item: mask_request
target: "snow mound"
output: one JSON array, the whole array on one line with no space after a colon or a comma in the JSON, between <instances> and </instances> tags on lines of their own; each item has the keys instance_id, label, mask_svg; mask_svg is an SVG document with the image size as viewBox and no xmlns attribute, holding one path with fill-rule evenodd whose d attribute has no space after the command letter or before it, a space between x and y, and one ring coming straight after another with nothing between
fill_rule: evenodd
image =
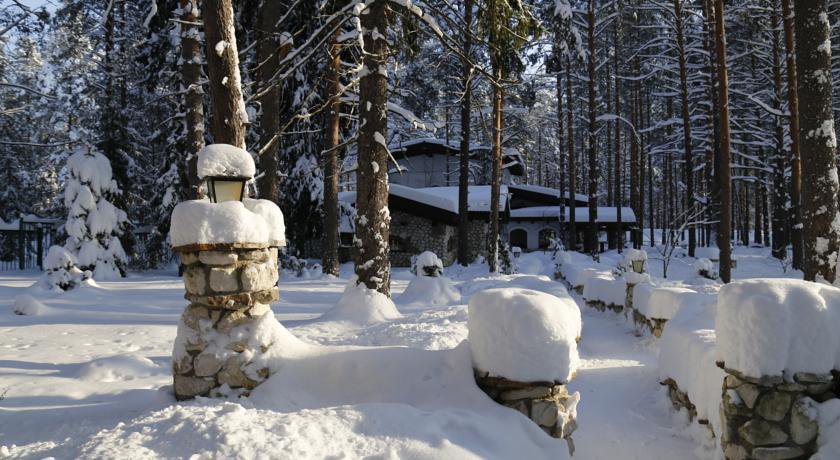
<instances>
[{"instance_id":1,"label":"snow mound","mask_svg":"<svg viewBox=\"0 0 840 460\"><path fill-rule=\"evenodd\" d=\"M199 151L197 163L197 173L200 180L212 176L235 177L243 177L250 178L254 177L256 170L254 161L250 154L245 150L235 146L227 144L212 144L206 146Z\"/></svg>"},{"instance_id":2,"label":"snow mound","mask_svg":"<svg viewBox=\"0 0 840 460\"><path fill-rule=\"evenodd\" d=\"M170 235L171 244L175 247L193 244L246 243L270 243L270 227L268 222L260 215L248 210L242 202L236 201L228 201L220 203L212 203L208 200L190 200L179 203L174 209L172 214Z\"/></svg>"},{"instance_id":3,"label":"snow mound","mask_svg":"<svg viewBox=\"0 0 840 460\"><path fill-rule=\"evenodd\" d=\"M34 297L28 294L22 294L15 297L12 304L12 312L17 315L34 316L45 314L50 309L47 306Z\"/></svg>"},{"instance_id":4,"label":"snow mound","mask_svg":"<svg viewBox=\"0 0 840 460\"><path fill-rule=\"evenodd\" d=\"M624 306L626 297L626 290L627 288L625 279L621 278L617 278L611 274L605 273L600 273L588 278L585 283L582 295L585 300L590 301L599 301L609 305Z\"/></svg>"},{"instance_id":5,"label":"snow mound","mask_svg":"<svg viewBox=\"0 0 840 460\"><path fill-rule=\"evenodd\" d=\"M642 283L635 286L633 292L633 308L648 318L664 319L668 320L673 318L683 307L714 302L714 295L704 294L688 288L676 286L658 286L648 283Z\"/></svg>"},{"instance_id":6,"label":"snow mound","mask_svg":"<svg viewBox=\"0 0 840 460\"><path fill-rule=\"evenodd\" d=\"M781 375L785 371L792 373L803 372L823 374L840 367L840 299L840 289L820 284L798 280L764 279L753 279L732 283L721 287L718 299L716 329L718 338L716 356L719 361L724 361L727 368L737 370L750 377Z\"/></svg>"},{"instance_id":7,"label":"snow mound","mask_svg":"<svg viewBox=\"0 0 840 460\"><path fill-rule=\"evenodd\" d=\"M498 288L481 291L471 297L468 308L468 337L475 367L492 375L520 381L556 381L567 382L572 378L579 361L576 339L581 327L580 311L573 301L534 290L515 288Z\"/></svg>"},{"instance_id":8,"label":"snow mound","mask_svg":"<svg viewBox=\"0 0 840 460\"><path fill-rule=\"evenodd\" d=\"M414 306L442 306L451 305L460 301L461 295L458 290L454 287L450 279L442 276L433 277L427 276L417 276L411 280L403 293L398 297L398 301L401 305Z\"/></svg>"},{"instance_id":9,"label":"snow mound","mask_svg":"<svg viewBox=\"0 0 840 460\"><path fill-rule=\"evenodd\" d=\"M725 375L724 371L717 367L715 357L716 334L715 329L715 307L713 303L691 304L680 310L676 314L667 324L660 339L660 348L658 364L660 380L673 379L696 407L698 419L707 420L711 423L715 433L721 433L719 411L722 397L721 388Z\"/></svg>"},{"instance_id":10,"label":"snow mound","mask_svg":"<svg viewBox=\"0 0 840 460\"><path fill-rule=\"evenodd\" d=\"M401 317L392 300L383 294L375 290L369 289L363 284L358 284L355 278L350 280L337 304L320 317L320 321L341 321L353 323L359 325L367 325L397 319Z\"/></svg>"},{"instance_id":11,"label":"snow mound","mask_svg":"<svg viewBox=\"0 0 840 460\"><path fill-rule=\"evenodd\" d=\"M720 258L720 252L719 248L710 246L708 247L699 247L695 248L695 257L699 259L702 258L710 259L712 261L718 261Z\"/></svg>"},{"instance_id":12,"label":"snow mound","mask_svg":"<svg viewBox=\"0 0 840 460\"><path fill-rule=\"evenodd\" d=\"M819 436L817 441L818 447L817 453L811 457L811 460L835 460L840 458L840 399L832 399L818 405Z\"/></svg>"},{"instance_id":13,"label":"snow mound","mask_svg":"<svg viewBox=\"0 0 840 460\"><path fill-rule=\"evenodd\" d=\"M139 354L122 354L96 359L82 365L77 371L75 377L81 380L92 382L109 382L128 381L165 373L170 370L158 365L151 360Z\"/></svg>"},{"instance_id":14,"label":"snow mound","mask_svg":"<svg viewBox=\"0 0 840 460\"><path fill-rule=\"evenodd\" d=\"M418 276L440 276L443 272L443 262L433 251L425 251L414 257L412 261L412 273Z\"/></svg>"},{"instance_id":15,"label":"snow mound","mask_svg":"<svg viewBox=\"0 0 840 460\"><path fill-rule=\"evenodd\" d=\"M245 208L263 218L267 225L268 229L268 237L269 241L272 246L286 246L284 216L278 206L273 201L262 199L252 199L246 198L242 200Z\"/></svg>"}]
</instances>

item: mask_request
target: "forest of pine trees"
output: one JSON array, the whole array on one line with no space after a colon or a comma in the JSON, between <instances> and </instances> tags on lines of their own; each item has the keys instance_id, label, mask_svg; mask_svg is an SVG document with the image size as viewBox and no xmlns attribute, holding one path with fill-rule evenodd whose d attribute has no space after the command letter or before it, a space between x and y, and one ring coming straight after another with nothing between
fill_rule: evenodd
<instances>
[{"instance_id":1,"label":"forest of pine trees","mask_svg":"<svg viewBox=\"0 0 840 460\"><path fill-rule=\"evenodd\" d=\"M202 195L195 171L195 153L206 144L223 142L244 147L257 158L259 197L276 201L286 215L290 253L322 259L324 272L337 274L338 200L342 167L357 161L356 272L361 283L387 294L389 285L387 183L390 142L434 136L460 145L461 164L446 180L465 196L468 147L474 143L491 145L493 204L498 203L503 150L516 149L526 160L525 182L589 196L590 216L606 205L632 207L639 223L622 244L668 248L683 244L692 257L697 247L719 246L722 280L729 281L732 244L769 246L781 265L803 270L806 279L834 282L840 243L835 112L840 109L839 37L840 1L746 0L411 0L54 0L39 6L12 0L0 0L0 219L7 222L22 214L65 217L64 186L73 178L67 160L80 145L109 159L115 180L108 201L128 216L117 234L133 268L152 268L171 262L167 239L170 213L176 203ZM569 228L586 228L584 241L576 241L574 229L562 239L566 246L594 253L599 245L594 225L575 221L571 212ZM498 239L490 238L487 259L491 270L498 270ZM466 208L462 206L459 239L467 240ZM464 243L458 261L470 263ZM498 219L490 219L493 234L499 233Z\"/></svg>"}]
</instances>

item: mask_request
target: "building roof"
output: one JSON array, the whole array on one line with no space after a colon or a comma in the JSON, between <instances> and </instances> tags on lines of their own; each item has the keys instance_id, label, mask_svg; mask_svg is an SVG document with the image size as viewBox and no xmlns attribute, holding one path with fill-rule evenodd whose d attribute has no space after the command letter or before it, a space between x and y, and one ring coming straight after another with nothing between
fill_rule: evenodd
<instances>
[{"instance_id":1,"label":"building roof","mask_svg":"<svg viewBox=\"0 0 840 460\"><path fill-rule=\"evenodd\" d=\"M510 218L512 221L519 220L555 220L559 218L559 206L539 206L514 209L510 210ZM617 216L616 207L597 207L597 222L606 223L617 223ZM589 222L589 207L575 207L575 218L576 222ZM621 207L622 223L636 223L636 218L632 208L626 207ZM565 206L565 221L569 221L571 208Z\"/></svg>"},{"instance_id":2,"label":"building roof","mask_svg":"<svg viewBox=\"0 0 840 460\"><path fill-rule=\"evenodd\" d=\"M518 185L509 185L509 189L514 197L520 197L531 200L537 201L541 201L553 204L558 203L561 195L559 190L552 188L535 185ZM577 203L588 203L588 196L581 194L574 194L574 198ZM567 199L572 195L568 192L565 192L564 195Z\"/></svg>"}]
</instances>

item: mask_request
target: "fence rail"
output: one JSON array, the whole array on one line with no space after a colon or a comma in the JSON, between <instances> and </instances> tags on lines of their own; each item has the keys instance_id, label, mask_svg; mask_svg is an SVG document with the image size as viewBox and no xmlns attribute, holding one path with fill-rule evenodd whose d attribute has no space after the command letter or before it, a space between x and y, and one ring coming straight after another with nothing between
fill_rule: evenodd
<instances>
[{"instance_id":1,"label":"fence rail","mask_svg":"<svg viewBox=\"0 0 840 460\"><path fill-rule=\"evenodd\" d=\"M6 228L0 229L0 270L13 270L42 269L46 250L52 245L55 239L57 226L55 222L42 220L30 221L19 218L17 228Z\"/></svg>"}]
</instances>

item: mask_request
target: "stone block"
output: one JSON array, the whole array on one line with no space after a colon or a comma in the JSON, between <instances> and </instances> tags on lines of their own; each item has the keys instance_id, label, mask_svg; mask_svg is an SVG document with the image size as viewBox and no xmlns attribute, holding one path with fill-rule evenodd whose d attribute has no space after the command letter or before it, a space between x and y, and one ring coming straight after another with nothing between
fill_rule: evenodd
<instances>
[{"instance_id":1,"label":"stone block","mask_svg":"<svg viewBox=\"0 0 840 460\"><path fill-rule=\"evenodd\" d=\"M749 456L747 451L742 447L736 444L727 444L724 450L724 455L727 460L746 460Z\"/></svg>"},{"instance_id":2,"label":"stone block","mask_svg":"<svg viewBox=\"0 0 840 460\"><path fill-rule=\"evenodd\" d=\"M744 383L736 377L732 375L727 374L725 377L724 384L725 384L725 388L729 389L733 389L738 387Z\"/></svg>"},{"instance_id":3,"label":"stone block","mask_svg":"<svg viewBox=\"0 0 840 460\"><path fill-rule=\"evenodd\" d=\"M205 307L198 305L190 305L183 313L181 319L184 325L194 330L199 331L200 329L200 321L208 319L208 311Z\"/></svg>"},{"instance_id":4,"label":"stone block","mask_svg":"<svg viewBox=\"0 0 840 460\"><path fill-rule=\"evenodd\" d=\"M784 419L790 407L791 401L791 396L786 393L778 391L766 391L761 397L756 408L756 413L763 418L770 421L780 421Z\"/></svg>"},{"instance_id":5,"label":"stone block","mask_svg":"<svg viewBox=\"0 0 840 460\"><path fill-rule=\"evenodd\" d=\"M173 370L174 374L187 374L193 370L192 361L192 357L188 355L184 355L179 359L173 361Z\"/></svg>"},{"instance_id":6,"label":"stone block","mask_svg":"<svg viewBox=\"0 0 840 460\"><path fill-rule=\"evenodd\" d=\"M247 375L241 370L240 363L240 358L237 356L231 356L225 363L223 368L218 375L219 384L227 384L232 388L241 388L252 389L256 387L257 382L247 377Z\"/></svg>"},{"instance_id":7,"label":"stone block","mask_svg":"<svg viewBox=\"0 0 840 460\"><path fill-rule=\"evenodd\" d=\"M187 268L184 272L183 277L185 288L188 293L200 295L206 294L207 288L207 278L205 268L199 265L195 265Z\"/></svg>"},{"instance_id":8,"label":"stone block","mask_svg":"<svg viewBox=\"0 0 840 460\"><path fill-rule=\"evenodd\" d=\"M174 377L174 389L176 399L180 400L189 399L194 397L207 395L211 389L215 386L215 381L212 379L207 379L196 377L185 376L176 374Z\"/></svg>"},{"instance_id":9,"label":"stone block","mask_svg":"<svg viewBox=\"0 0 840 460\"><path fill-rule=\"evenodd\" d=\"M258 250L244 251L239 254L239 260L244 260L258 262L267 262L270 257L270 253L268 249L256 249Z\"/></svg>"},{"instance_id":10,"label":"stone block","mask_svg":"<svg viewBox=\"0 0 840 460\"><path fill-rule=\"evenodd\" d=\"M534 387L505 391L500 394L500 398L504 401L512 401L522 399L534 399L548 397L551 393L551 388L546 386L534 386Z\"/></svg>"},{"instance_id":11,"label":"stone block","mask_svg":"<svg viewBox=\"0 0 840 460\"><path fill-rule=\"evenodd\" d=\"M745 382L736 388L737 393L747 407L751 409L755 407L756 402L761 393L760 389L754 384Z\"/></svg>"},{"instance_id":12,"label":"stone block","mask_svg":"<svg viewBox=\"0 0 840 460\"><path fill-rule=\"evenodd\" d=\"M808 373L800 372L793 375L796 382L808 384L811 383L830 383L832 380L832 374L824 374Z\"/></svg>"},{"instance_id":13,"label":"stone block","mask_svg":"<svg viewBox=\"0 0 840 460\"><path fill-rule=\"evenodd\" d=\"M530 418L536 423L541 426L548 427L550 428L555 426L557 422L559 413L560 413L557 402L553 400L539 400L532 403L531 414Z\"/></svg>"},{"instance_id":14,"label":"stone block","mask_svg":"<svg viewBox=\"0 0 840 460\"><path fill-rule=\"evenodd\" d=\"M267 264L249 264L241 270L241 275L242 289L246 291L257 291L271 289L277 284L278 275L276 269Z\"/></svg>"},{"instance_id":15,"label":"stone block","mask_svg":"<svg viewBox=\"0 0 840 460\"><path fill-rule=\"evenodd\" d=\"M255 303L247 312L250 317L256 318L260 317L271 312L271 309L269 305L261 303Z\"/></svg>"},{"instance_id":16,"label":"stone block","mask_svg":"<svg viewBox=\"0 0 840 460\"><path fill-rule=\"evenodd\" d=\"M753 449L752 456L755 460L785 460L798 458L804 455L804 451L800 448L795 446L783 446L781 447L761 447Z\"/></svg>"},{"instance_id":17,"label":"stone block","mask_svg":"<svg viewBox=\"0 0 840 460\"><path fill-rule=\"evenodd\" d=\"M806 398L801 398L793 404L791 409L790 424L790 431L791 437L796 444L802 445L810 442L818 435L818 424L811 416L814 408L813 401Z\"/></svg>"},{"instance_id":18,"label":"stone block","mask_svg":"<svg viewBox=\"0 0 840 460\"><path fill-rule=\"evenodd\" d=\"M245 323L251 319L247 314L245 310L237 310L233 311L225 312L216 324L215 327L218 332L224 334L229 333L232 329Z\"/></svg>"},{"instance_id":19,"label":"stone block","mask_svg":"<svg viewBox=\"0 0 840 460\"><path fill-rule=\"evenodd\" d=\"M206 307L212 310L236 310L248 308L252 305L252 300L251 293L235 293L233 294L206 296L200 296L187 294L187 298L192 302ZM270 293L263 296L271 298ZM279 299L279 294L276 295Z\"/></svg>"},{"instance_id":20,"label":"stone block","mask_svg":"<svg viewBox=\"0 0 840 460\"><path fill-rule=\"evenodd\" d=\"M201 251L199 254L199 261L206 265L210 265L219 266L235 264L238 260L238 256L235 252L219 251Z\"/></svg>"},{"instance_id":21,"label":"stone block","mask_svg":"<svg viewBox=\"0 0 840 460\"><path fill-rule=\"evenodd\" d=\"M212 291L219 293L239 291L239 285L236 267L215 267L210 269L209 278L209 285Z\"/></svg>"},{"instance_id":22,"label":"stone block","mask_svg":"<svg viewBox=\"0 0 840 460\"><path fill-rule=\"evenodd\" d=\"M769 446L781 444L788 440L788 435L781 428L774 424L763 420L750 420L741 427L738 431L740 435L745 441L754 446Z\"/></svg>"},{"instance_id":23,"label":"stone block","mask_svg":"<svg viewBox=\"0 0 840 460\"><path fill-rule=\"evenodd\" d=\"M267 290L253 292L251 295L254 302L268 304L279 300L279 290L276 286L272 288Z\"/></svg>"},{"instance_id":24,"label":"stone block","mask_svg":"<svg viewBox=\"0 0 840 460\"><path fill-rule=\"evenodd\" d=\"M209 352L202 352L193 360L193 365L196 376L205 377L212 376L219 372L223 364L221 360L217 357L215 353Z\"/></svg>"},{"instance_id":25,"label":"stone block","mask_svg":"<svg viewBox=\"0 0 840 460\"><path fill-rule=\"evenodd\" d=\"M180 258L181 264L188 266L194 264L199 261L198 253L194 252L184 252L179 254Z\"/></svg>"}]
</instances>

